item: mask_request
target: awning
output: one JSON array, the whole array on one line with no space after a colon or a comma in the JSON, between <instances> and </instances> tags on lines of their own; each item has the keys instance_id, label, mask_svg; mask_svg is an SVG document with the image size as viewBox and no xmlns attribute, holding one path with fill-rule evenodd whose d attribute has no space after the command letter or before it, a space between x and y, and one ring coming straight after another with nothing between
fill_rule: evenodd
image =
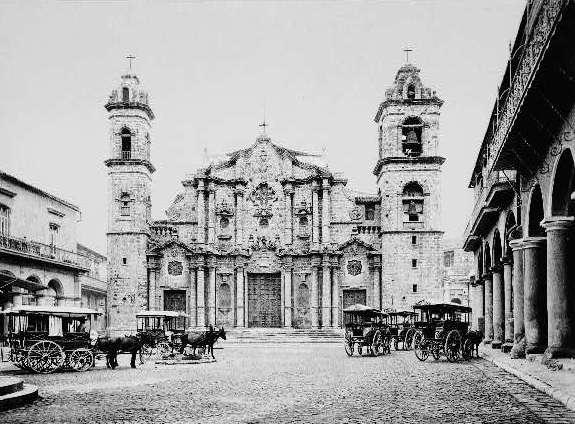
<instances>
[{"instance_id":1,"label":"awning","mask_svg":"<svg viewBox=\"0 0 575 424\"><path fill-rule=\"evenodd\" d=\"M16 277L14 275L4 272L0 271L0 291L4 290L7 286L18 287L23 288L33 292L36 291L47 289L47 287L40 283L34 281L26 280Z\"/></svg>"},{"instance_id":2,"label":"awning","mask_svg":"<svg viewBox=\"0 0 575 424\"><path fill-rule=\"evenodd\" d=\"M96 310L88 308L69 306L52 306L20 305L22 306L17 306L4 310L0 311L0 314L11 315L36 314L42 314L58 316L75 316L98 315L102 315L102 313Z\"/></svg>"},{"instance_id":3,"label":"awning","mask_svg":"<svg viewBox=\"0 0 575 424\"><path fill-rule=\"evenodd\" d=\"M136 314L136 317L187 317L187 314L185 312L175 311L169 311L163 310L161 311L141 311Z\"/></svg>"}]
</instances>

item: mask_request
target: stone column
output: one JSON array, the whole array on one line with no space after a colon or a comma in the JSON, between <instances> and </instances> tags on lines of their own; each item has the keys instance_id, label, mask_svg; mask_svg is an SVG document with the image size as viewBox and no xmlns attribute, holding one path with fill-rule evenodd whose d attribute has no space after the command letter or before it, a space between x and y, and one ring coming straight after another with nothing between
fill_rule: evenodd
<instances>
[{"instance_id":1,"label":"stone column","mask_svg":"<svg viewBox=\"0 0 575 424\"><path fill-rule=\"evenodd\" d=\"M197 193L198 197L197 202L197 221L198 219L197 228L197 243L206 243L206 234L205 230L206 226L205 207L204 180L198 180L198 184Z\"/></svg>"},{"instance_id":2,"label":"stone column","mask_svg":"<svg viewBox=\"0 0 575 424\"><path fill-rule=\"evenodd\" d=\"M501 265L492 266L492 285L493 307L493 335L492 348L500 348L504 340L504 336L503 332L504 328L504 304L503 302L504 290L502 274L503 269Z\"/></svg>"},{"instance_id":3,"label":"stone column","mask_svg":"<svg viewBox=\"0 0 575 424\"><path fill-rule=\"evenodd\" d=\"M523 243L522 239L511 240L510 245L513 255L513 273L512 277L513 291L513 336L514 346L518 347L518 342L525 336L524 319L524 290L523 257Z\"/></svg>"},{"instance_id":4,"label":"stone column","mask_svg":"<svg viewBox=\"0 0 575 424\"><path fill-rule=\"evenodd\" d=\"M292 327L292 307L293 301L292 292L292 270L291 265L284 270L284 327Z\"/></svg>"},{"instance_id":5,"label":"stone column","mask_svg":"<svg viewBox=\"0 0 575 424\"><path fill-rule=\"evenodd\" d=\"M215 326L216 324L216 317L217 313L216 308L216 268L213 266L208 266L208 280L209 284L208 297L208 305L207 312L208 317L207 324Z\"/></svg>"},{"instance_id":6,"label":"stone column","mask_svg":"<svg viewBox=\"0 0 575 424\"><path fill-rule=\"evenodd\" d=\"M331 271L328 258L324 258L322 268L322 277L323 281L322 290L322 327L329 327L331 323Z\"/></svg>"},{"instance_id":7,"label":"stone column","mask_svg":"<svg viewBox=\"0 0 575 424\"><path fill-rule=\"evenodd\" d=\"M195 268L189 267L189 285L190 295L189 299L190 321L190 326L195 327L197 326L197 269Z\"/></svg>"},{"instance_id":8,"label":"stone column","mask_svg":"<svg viewBox=\"0 0 575 424\"><path fill-rule=\"evenodd\" d=\"M285 216L284 227L285 241L288 245L293 243L293 210L292 197L293 189L290 184L286 184L284 188L284 208Z\"/></svg>"},{"instance_id":9,"label":"stone column","mask_svg":"<svg viewBox=\"0 0 575 424\"><path fill-rule=\"evenodd\" d=\"M216 223L215 222L216 214L215 193L215 189L213 183L210 183L209 188L208 212L208 243L215 243L215 227Z\"/></svg>"},{"instance_id":10,"label":"stone column","mask_svg":"<svg viewBox=\"0 0 575 424\"><path fill-rule=\"evenodd\" d=\"M236 294L236 327L245 327L244 312L245 299L244 292L245 294L244 285L244 271L242 267L236 267L236 283L237 287Z\"/></svg>"},{"instance_id":11,"label":"stone column","mask_svg":"<svg viewBox=\"0 0 575 424\"><path fill-rule=\"evenodd\" d=\"M311 270L311 281L310 300L311 306L310 310L311 316L311 324L312 328L318 328L319 324L319 313L318 284L318 265L313 264Z\"/></svg>"},{"instance_id":12,"label":"stone column","mask_svg":"<svg viewBox=\"0 0 575 424\"><path fill-rule=\"evenodd\" d=\"M244 241L244 206L244 191L242 187L237 187L235 192L237 201L236 202L235 220L236 238L236 244L243 245Z\"/></svg>"},{"instance_id":13,"label":"stone column","mask_svg":"<svg viewBox=\"0 0 575 424\"><path fill-rule=\"evenodd\" d=\"M332 327L339 327L339 313L340 303L339 299L340 287L343 281L343 273L340 268L334 269L334 273L337 275L334 275L333 282L332 299L331 303L332 307Z\"/></svg>"},{"instance_id":14,"label":"stone column","mask_svg":"<svg viewBox=\"0 0 575 424\"><path fill-rule=\"evenodd\" d=\"M206 312L205 309L205 266L199 266L196 270L196 276L197 286L196 284L197 292L197 327L204 327L206 322L205 317Z\"/></svg>"},{"instance_id":15,"label":"stone column","mask_svg":"<svg viewBox=\"0 0 575 424\"><path fill-rule=\"evenodd\" d=\"M547 341L546 332L547 328L546 309L546 272L545 249L546 237L529 237L524 239L524 320L526 343L526 353L542 353L545 349Z\"/></svg>"},{"instance_id":16,"label":"stone column","mask_svg":"<svg viewBox=\"0 0 575 424\"><path fill-rule=\"evenodd\" d=\"M573 250L575 246L572 240L573 232L574 217L560 216L544 220L542 226L546 229L547 237L547 301L548 323L548 346L546 353L553 357L575 357L575 294L573 274L574 264L568 262L574 258Z\"/></svg>"},{"instance_id":17,"label":"stone column","mask_svg":"<svg viewBox=\"0 0 575 424\"><path fill-rule=\"evenodd\" d=\"M328 179L323 179L322 186L323 195L322 198L322 243L326 244L330 243L330 189L331 191L330 185Z\"/></svg>"},{"instance_id":18,"label":"stone column","mask_svg":"<svg viewBox=\"0 0 575 424\"><path fill-rule=\"evenodd\" d=\"M484 321L483 310L484 301L483 296L483 280L478 280L473 283L472 288L472 315L473 319L472 324L472 329L475 331L481 331L481 327L480 322Z\"/></svg>"},{"instance_id":19,"label":"stone column","mask_svg":"<svg viewBox=\"0 0 575 424\"><path fill-rule=\"evenodd\" d=\"M490 273L488 273L483 276L484 286L485 317L485 326L484 343L489 344L492 342L494 333L493 332L493 292L492 277Z\"/></svg>"},{"instance_id":20,"label":"stone column","mask_svg":"<svg viewBox=\"0 0 575 424\"><path fill-rule=\"evenodd\" d=\"M513 263L511 259L506 257L503 261L504 298L504 338L503 340L506 345L510 347L513 342L513 324L514 320L513 311L513 301L512 278Z\"/></svg>"},{"instance_id":21,"label":"stone column","mask_svg":"<svg viewBox=\"0 0 575 424\"><path fill-rule=\"evenodd\" d=\"M315 180L312 183L312 194L313 198L312 203L312 219L313 223L312 242L316 246L319 242L319 209L318 184Z\"/></svg>"},{"instance_id":22,"label":"stone column","mask_svg":"<svg viewBox=\"0 0 575 424\"><path fill-rule=\"evenodd\" d=\"M249 276L245 269L245 267L243 272L244 288L244 323L245 327L249 327Z\"/></svg>"},{"instance_id":23,"label":"stone column","mask_svg":"<svg viewBox=\"0 0 575 424\"><path fill-rule=\"evenodd\" d=\"M380 258L374 255L373 260L373 270L372 274L373 278L373 304L375 308L380 309L382 308L381 295L381 286L382 274Z\"/></svg>"}]
</instances>

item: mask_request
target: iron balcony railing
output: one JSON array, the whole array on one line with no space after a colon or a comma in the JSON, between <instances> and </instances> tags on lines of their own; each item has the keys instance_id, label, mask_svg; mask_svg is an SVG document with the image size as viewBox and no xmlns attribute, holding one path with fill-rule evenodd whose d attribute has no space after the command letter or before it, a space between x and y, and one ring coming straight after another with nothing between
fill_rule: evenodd
<instances>
[{"instance_id":1,"label":"iron balcony railing","mask_svg":"<svg viewBox=\"0 0 575 424\"><path fill-rule=\"evenodd\" d=\"M121 157L123 160L127 160L131 159L131 151L122 151L121 153Z\"/></svg>"},{"instance_id":2,"label":"iron balcony railing","mask_svg":"<svg viewBox=\"0 0 575 424\"><path fill-rule=\"evenodd\" d=\"M505 171L495 171L491 172L483 184L483 186L476 197L474 206L465 230L464 235L465 237L469 236L470 232L480 213L482 208L486 205L487 198L491 192L494 185L500 183L509 184L513 184L516 177L516 171L512 170Z\"/></svg>"},{"instance_id":3,"label":"iron balcony railing","mask_svg":"<svg viewBox=\"0 0 575 424\"><path fill-rule=\"evenodd\" d=\"M86 257L79 254L49 245L25 239L16 238L5 235L0 235L0 249L10 251L22 255L26 255L41 260L45 260L53 263L57 263L69 267L78 268L84 270L89 270L90 266L90 260Z\"/></svg>"}]
</instances>

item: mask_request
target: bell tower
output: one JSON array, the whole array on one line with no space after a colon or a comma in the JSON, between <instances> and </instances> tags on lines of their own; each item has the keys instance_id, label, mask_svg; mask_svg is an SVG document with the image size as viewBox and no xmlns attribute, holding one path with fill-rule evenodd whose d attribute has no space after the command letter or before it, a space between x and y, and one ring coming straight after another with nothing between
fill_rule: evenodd
<instances>
[{"instance_id":1,"label":"bell tower","mask_svg":"<svg viewBox=\"0 0 575 424\"><path fill-rule=\"evenodd\" d=\"M149 223L151 215L151 177L155 169L150 161L151 125L154 115L148 101L148 95L140 83L139 79L131 70L130 65L130 71L121 77L120 84L113 90L105 107L108 112L109 126L109 158L104 162L108 170L108 220L107 243L108 269L108 325L110 335L131 333L136 329L136 312L142 309L147 309L147 260L146 255L149 236Z\"/></svg>"},{"instance_id":2,"label":"bell tower","mask_svg":"<svg viewBox=\"0 0 575 424\"><path fill-rule=\"evenodd\" d=\"M374 171L381 196L381 231L383 276L382 305L399 308L410 307L416 302L422 300L441 300L440 276L442 232L440 218L440 183L441 167L445 159L438 155L440 109L443 103L433 90L424 86L420 77L420 69L408 62L398 70L393 84L385 93L385 98L380 104L374 119L378 129L379 156Z\"/></svg>"}]
</instances>

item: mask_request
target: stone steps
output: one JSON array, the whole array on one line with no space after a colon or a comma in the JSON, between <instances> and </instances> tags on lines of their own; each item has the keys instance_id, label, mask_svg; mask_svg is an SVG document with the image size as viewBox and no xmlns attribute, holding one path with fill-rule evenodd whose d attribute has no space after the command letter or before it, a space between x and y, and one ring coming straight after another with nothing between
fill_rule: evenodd
<instances>
[{"instance_id":1,"label":"stone steps","mask_svg":"<svg viewBox=\"0 0 575 424\"><path fill-rule=\"evenodd\" d=\"M297 329L275 328L263 328L237 329L227 330L227 338L226 342L235 343L340 343L343 339L343 330L337 329Z\"/></svg>"},{"instance_id":2,"label":"stone steps","mask_svg":"<svg viewBox=\"0 0 575 424\"><path fill-rule=\"evenodd\" d=\"M17 407L34 401L38 396L38 389L35 385L24 384L21 379L13 377L0 377L0 411L2 411Z\"/></svg>"}]
</instances>

